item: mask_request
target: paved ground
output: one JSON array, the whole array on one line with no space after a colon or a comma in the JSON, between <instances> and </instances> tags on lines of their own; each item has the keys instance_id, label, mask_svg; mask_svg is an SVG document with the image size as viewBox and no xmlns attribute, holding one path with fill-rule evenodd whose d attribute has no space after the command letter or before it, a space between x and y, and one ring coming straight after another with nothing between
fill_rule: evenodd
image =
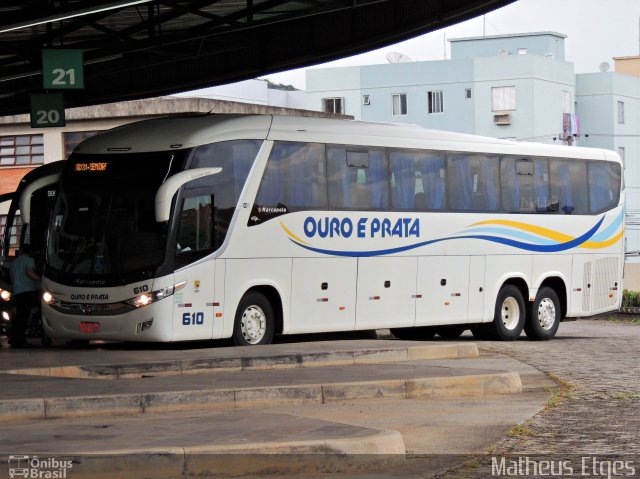
<instances>
[{"instance_id":1,"label":"paved ground","mask_svg":"<svg viewBox=\"0 0 640 479\"><path fill-rule=\"evenodd\" d=\"M0 454L69 454L77 458L72 477L93 477L102 470L104 477L187 477L191 474L224 477L233 473L253 471L274 475L297 474L306 471L379 471L382 478L417 463L405 461L405 454L476 453L498 440L512 426L537 413L548 397L545 387L556 385L537 370L511 358L487 352L479 359L476 345L467 338L462 343L400 341L387 336L384 340L359 339L282 343L270 347L232 348L221 347L186 348L138 346L139 350L127 347L62 348L0 351L0 408L4 422L0 424ZM103 464L105 453L117 458L117 471ZM429 463L431 472L443 468Z\"/></svg>"},{"instance_id":2,"label":"paved ground","mask_svg":"<svg viewBox=\"0 0 640 479\"><path fill-rule=\"evenodd\" d=\"M478 342L479 349L506 354L560 379L564 383L563 394L548 403L546 408L497 444L492 452L498 457L542 456L581 461L577 456L591 456L589 464L594 456L614 456L634 461L635 472L625 469L620 476L640 478L640 325L597 319L562 324L557 338L548 342L536 343L523 340L511 343ZM450 479L457 478L480 479L490 476L490 459L486 458L477 464L471 463L465 467L435 477ZM582 471L576 467L575 474Z\"/></svg>"},{"instance_id":3,"label":"paved ground","mask_svg":"<svg viewBox=\"0 0 640 479\"><path fill-rule=\"evenodd\" d=\"M283 414L357 427L400 431L409 455L406 461L390 466L340 474L333 471L295 476L307 478L328 478L328 473L340 478L408 478L477 479L491 477L491 457L508 457L529 456L574 459L576 455L622 455L635 461L636 470L623 469L620 477L640 477L640 372L640 325L617 323L600 319L562 324L557 338L548 342L531 342L524 338L513 343L477 342L480 348L483 368L494 361L520 373L526 394L481 399L413 400L347 401L340 404L274 406L260 411L272 415ZM554 398L544 391L545 383L541 378L540 371L557 378L564 386ZM88 426L104 425L104 421L74 420L49 420L54 430L56 421L63 421L67 429L76 424ZM465 465L441 474L437 472L464 461ZM468 333L459 340L473 342ZM472 454L482 454L478 459L468 460ZM160 351L159 356L172 355L169 351ZM190 416L196 425L198 416ZM604 472L603 477L617 477ZM436 360L430 366L439 366Z\"/></svg>"}]
</instances>

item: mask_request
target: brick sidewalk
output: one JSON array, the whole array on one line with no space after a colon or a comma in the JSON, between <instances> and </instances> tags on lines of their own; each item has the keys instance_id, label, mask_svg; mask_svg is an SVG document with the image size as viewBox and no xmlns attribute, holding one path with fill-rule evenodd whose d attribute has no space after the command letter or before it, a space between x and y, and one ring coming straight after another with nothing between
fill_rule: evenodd
<instances>
[{"instance_id":1,"label":"brick sidewalk","mask_svg":"<svg viewBox=\"0 0 640 479\"><path fill-rule=\"evenodd\" d=\"M640 455L640 325L600 320L581 320L573 323L562 323L556 339L546 342L532 342L523 338L515 342L478 342L478 348L511 356L559 379L564 383L563 393L555 406L551 400L546 408L497 445L491 455L541 455L559 457L581 455ZM473 479L486 477L490 457L481 461L480 467L464 467L439 476L446 479L457 478Z\"/></svg>"}]
</instances>

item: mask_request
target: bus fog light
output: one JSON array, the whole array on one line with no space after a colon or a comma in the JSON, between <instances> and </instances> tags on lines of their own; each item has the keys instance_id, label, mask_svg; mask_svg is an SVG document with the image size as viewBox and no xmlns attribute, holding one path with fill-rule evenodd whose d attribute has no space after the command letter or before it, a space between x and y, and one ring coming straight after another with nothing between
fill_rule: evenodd
<instances>
[{"instance_id":1,"label":"bus fog light","mask_svg":"<svg viewBox=\"0 0 640 479\"><path fill-rule=\"evenodd\" d=\"M2 313L2 318L7 321L11 320L10 319L10 316L8 312L4 311Z\"/></svg>"},{"instance_id":2,"label":"bus fog light","mask_svg":"<svg viewBox=\"0 0 640 479\"><path fill-rule=\"evenodd\" d=\"M5 290L0 290L0 298L5 301L9 301L11 298L11 294L9 291Z\"/></svg>"},{"instance_id":3,"label":"bus fog light","mask_svg":"<svg viewBox=\"0 0 640 479\"><path fill-rule=\"evenodd\" d=\"M137 324L136 331L137 334L151 328L152 324L153 324L153 320L149 320L149 321L142 322Z\"/></svg>"}]
</instances>

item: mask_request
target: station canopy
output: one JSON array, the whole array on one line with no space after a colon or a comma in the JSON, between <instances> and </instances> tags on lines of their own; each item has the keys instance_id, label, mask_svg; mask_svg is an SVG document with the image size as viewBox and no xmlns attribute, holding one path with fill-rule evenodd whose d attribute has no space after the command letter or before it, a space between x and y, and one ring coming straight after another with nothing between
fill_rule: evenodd
<instances>
[{"instance_id":1,"label":"station canopy","mask_svg":"<svg viewBox=\"0 0 640 479\"><path fill-rule=\"evenodd\" d=\"M72 107L159 96L203 87L223 84L332 60L377 48L435 30L483 14L515 0L152 0L1 0L0 5L0 116L24 113L29 110L29 94L43 93L42 49L55 48L81 49L84 56L84 89L63 92L65 107Z\"/></svg>"}]
</instances>

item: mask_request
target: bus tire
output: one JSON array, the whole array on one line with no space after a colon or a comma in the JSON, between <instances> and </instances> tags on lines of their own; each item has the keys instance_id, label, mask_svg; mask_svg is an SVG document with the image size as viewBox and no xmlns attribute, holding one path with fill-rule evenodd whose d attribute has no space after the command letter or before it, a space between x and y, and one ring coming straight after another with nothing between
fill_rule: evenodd
<instances>
[{"instance_id":1,"label":"bus tire","mask_svg":"<svg viewBox=\"0 0 640 479\"><path fill-rule=\"evenodd\" d=\"M490 326L489 330L494 340L511 341L517 339L520 335L524 327L526 312L524 300L521 292L516 286L507 284L501 288L498 295L494 312L494 319Z\"/></svg>"},{"instance_id":2,"label":"bus tire","mask_svg":"<svg viewBox=\"0 0 640 479\"><path fill-rule=\"evenodd\" d=\"M433 338L436 333L436 328L427 326L425 327L418 327L396 328L391 328L391 332L396 338L404 340L428 340Z\"/></svg>"},{"instance_id":3,"label":"bus tire","mask_svg":"<svg viewBox=\"0 0 640 479\"><path fill-rule=\"evenodd\" d=\"M437 328L437 333L441 338L446 339L456 339L465 332L468 328L468 326L462 325L448 325L446 326L441 326Z\"/></svg>"},{"instance_id":4,"label":"bus tire","mask_svg":"<svg viewBox=\"0 0 640 479\"><path fill-rule=\"evenodd\" d=\"M484 340L491 340L492 336L490 328L491 328L491 323L482 323L473 325L470 329L472 334L475 339Z\"/></svg>"},{"instance_id":5,"label":"bus tire","mask_svg":"<svg viewBox=\"0 0 640 479\"><path fill-rule=\"evenodd\" d=\"M548 340L554 337L558 329L561 317L561 306L557 295L555 291L548 287L543 287L538 292L524 327L526 335L532 340Z\"/></svg>"},{"instance_id":6,"label":"bus tire","mask_svg":"<svg viewBox=\"0 0 640 479\"><path fill-rule=\"evenodd\" d=\"M256 291L249 291L243 297L240 302L235 316L233 336L232 336L234 344L241 346L264 344L270 344L273 340L275 329L275 316L272 305L269 301L263 294Z\"/></svg>"}]
</instances>

